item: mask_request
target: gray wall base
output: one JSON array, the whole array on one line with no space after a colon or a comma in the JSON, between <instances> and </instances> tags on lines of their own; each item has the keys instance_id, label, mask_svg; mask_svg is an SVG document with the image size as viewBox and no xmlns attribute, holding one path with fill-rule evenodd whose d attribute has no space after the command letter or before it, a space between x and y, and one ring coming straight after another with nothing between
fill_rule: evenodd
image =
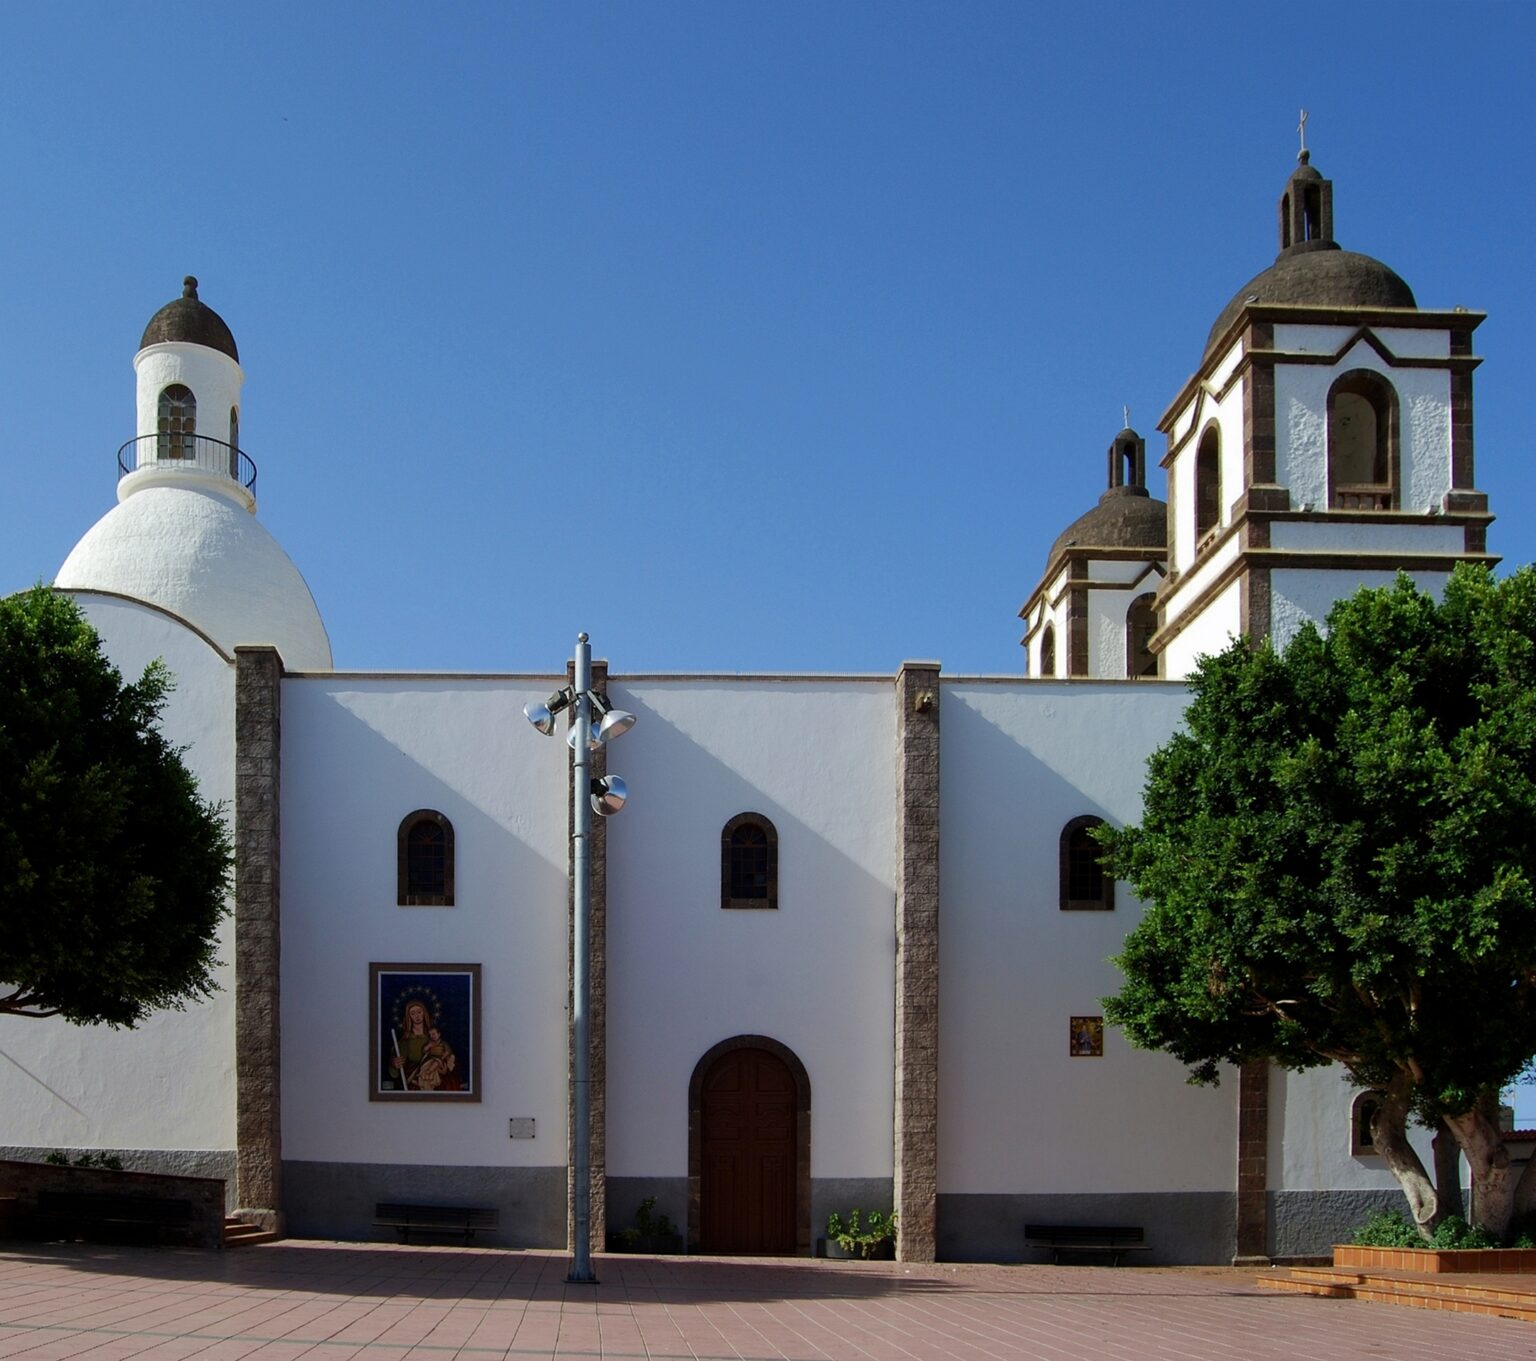
<instances>
[{"instance_id":1,"label":"gray wall base","mask_svg":"<svg viewBox=\"0 0 1536 1361\"><path fill-rule=\"evenodd\" d=\"M1069 1194L940 1194L938 1212L938 1256L940 1261L1050 1262L1049 1252L1024 1247L1025 1223L1143 1227L1150 1250L1129 1255L1128 1260L1142 1265L1229 1264L1235 1251L1235 1195L1230 1192L1171 1192L1167 1193Z\"/></svg>"},{"instance_id":2,"label":"gray wall base","mask_svg":"<svg viewBox=\"0 0 1536 1361\"><path fill-rule=\"evenodd\" d=\"M283 1161L284 1208L289 1236L361 1241L394 1238L394 1231L373 1228L376 1203L389 1202L490 1207L499 1210L499 1229L476 1232L473 1243L518 1248L562 1248L566 1246L566 1170L563 1166L527 1168Z\"/></svg>"},{"instance_id":3,"label":"gray wall base","mask_svg":"<svg viewBox=\"0 0 1536 1361\"><path fill-rule=\"evenodd\" d=\"M51 1153L62 1152L72 1160L86 1152L103 1155L115 1155L121 1160L124 1170L179 1176L222 1179L226 1182L225 1201L226 1211L233 1209L236 1186L236 1155L234 1150L84 1149L60 1146L42 1147L0 1145L0 1160L43 1162Z\"/></svg>"},{"instance_id":4,"label":"gray wall base","mask_svg":"<svg viewBox=\"0 0 1536 1361\"><path fill-rule=\"evenodd\" d=\"M653 1195L657 1201L652 1211L653 1220L667 1215L681 1237L686 1234L688 1189L686 1176L666 1177L627 1177L609 1176L606 1180L606 1232L616 1233L633 1226L640 1201Z\"/></svg>"},{"instance_id":5,"label":"gray wall base","mask_svg":"<svg viewBox=\"0 0 1536 1361\"><path fill-rule=\"evenodd\" d=\"M1273 1191L1269 1193L1270 1221L1270 1252L1277 1257L1329 1255L1334 1244L1349 1242L1355 1232L1373 1213L1385 1208L1407 1214L1407 1201L1400 1189L1373 1191Z\"/></svg>"}]
</instances>

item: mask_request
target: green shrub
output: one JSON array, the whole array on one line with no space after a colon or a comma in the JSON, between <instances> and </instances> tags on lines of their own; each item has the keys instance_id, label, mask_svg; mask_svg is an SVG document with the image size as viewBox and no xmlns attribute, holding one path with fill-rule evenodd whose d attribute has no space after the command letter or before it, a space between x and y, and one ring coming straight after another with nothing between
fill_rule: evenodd
<instances>
[{"instance_id":1,"label":"green shrub","mask_svg":"<svg viewBox=\"0 0 1536 1361\"><path fill-rule=\"evenodd\" d=\"M861 1211L856 1208L851 1210L846 1225L838 1211L829 1215L825 1235L837 1243L846 1254L860 1258L871 1258L886 1243L894 1240L899 1216L893 1212L888 1216L879 1211L870 1211L867 1227L861 1226Z\"/></svg>"},{"instance_id":2,"label":"green shrub","mask_svg":"<svg viewBox=\"0 0 1536 1361\"><path fill-rule=\"evenodd\" d=\"M1427 1246L1415 1227L1398 1210L1381 1210L1372 1214L1356 1232L1351 1241L1356 1245L1386 1248L1413 1248Z\"/></svg>"}]
</instances>

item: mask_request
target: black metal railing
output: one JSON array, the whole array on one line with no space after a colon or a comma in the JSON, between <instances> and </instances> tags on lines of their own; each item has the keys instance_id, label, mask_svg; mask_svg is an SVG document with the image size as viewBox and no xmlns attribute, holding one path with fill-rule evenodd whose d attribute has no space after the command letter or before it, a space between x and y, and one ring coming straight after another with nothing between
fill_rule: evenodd
<instances>
[{"instance_id":1,"label":"black metal railing","mask_svg":"<svg viewBox=\"0 0 1536 1361\"><path fill-rule=\"evenodd\" d=\"M230 477L246 488L253 490L257 474L256 464L244 452L226 442L202 435L179 433L162 433L142 436L128 441L119 448L117 459L120 478L140 469L151 467L185 468L217 473Z\"/></svg>"}]
</instances>

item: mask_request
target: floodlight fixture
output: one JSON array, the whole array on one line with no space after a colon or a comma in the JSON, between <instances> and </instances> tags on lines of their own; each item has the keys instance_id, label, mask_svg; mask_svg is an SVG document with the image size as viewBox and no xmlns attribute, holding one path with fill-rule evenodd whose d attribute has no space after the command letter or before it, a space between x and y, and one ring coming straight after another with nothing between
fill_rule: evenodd
<instances>
[{"instance_id":1,"label":"floodlight fixture","mask_svg":"<svg viewBox=\"0 0 1536 1361\"><path fill-rule=\"evenodd\" d=\"M576 696L570 686L552 693L544 703L532 701L524 705L524 713L529 722L543 735L548 736L554 732L556 716L570 705Z\"/></svg>"},{"instance_id":2,"label":"floodlight fixture","mask_svg":"<svg viewBox=\"0 0 1536 1361\"><path fill-rule=\"evenodd\" d=\"M627 786L622 777L615 775L608 775L601 778L591 780L590 799L593 810L601 816L610 816L621 810L627 800Z\"/></svg>"}]
</instances>

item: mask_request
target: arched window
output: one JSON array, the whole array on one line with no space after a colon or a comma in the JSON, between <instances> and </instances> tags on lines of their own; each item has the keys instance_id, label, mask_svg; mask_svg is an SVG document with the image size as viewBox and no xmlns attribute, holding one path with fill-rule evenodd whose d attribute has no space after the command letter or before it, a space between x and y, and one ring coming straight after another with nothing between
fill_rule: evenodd
<instances>
[{"instance_id":1,"label":"arched window","mask_svg":"<svg viewBox=\"0 0 1536 1361\"><path fill-rule=\"evenodd\" d=\"M1091 834L1092 829L1102 824L1103 818L1086 815L1073 818L1063 827L1060 838L1060 910L1112 910L1114 906L1114 880L1104 873L1101 863L1103 849Z\"/></svg>"},{"instance_id":2,"label":"arched window","mask_svg":"<svg viewBox=\"0 0 1536 1361\"><path fill-rule=\"evenodd\" d=\"M1130 605L1127 616L1126 633L1127 677L1132 678L1155 678L1158 674L1158 657L1150 650L1150 641L1156 629L1155 595L1149 592L1137 597Z\"/></svg>"},{"instance_id":3,"label":"arched window","mask_svg":"<svg viewBox=\"0 0 1536 1361\"><path fill-rule=\"evenodd\" d=\"M1195 476L1195 528L1197 551L1202 540L1219 525L1221 510L1220 436L1214 425L1207 429L1200 441L1196 455Z\"/></svg>"},{"instance_id":4,"label":"arched window","mask_svg":"<svg viewBox=\"0 0 1536 1361\"><path fill-rule=\"evenodd\" d=\"M419 809L407 815L400 824L398 832L398 904L405 906L452 906L454 902L454 831L451 823L442 813L429 809Z\"/></svg>"},{"instance_id":5,"label":"arched window","mask_svg":"<svg viewBox=\"0 0 1536 1361\"><path fill-rule=\"evenodd\" d=\"M1054 626L1047 623L1042 633L1040 648L1040 676L1045 677L1053 677L1056 673L1055 641Z\"/></svg>"},{"instance_id":6,"label":"arched window","mask_svg":"<svg viewBox=\"0 0 1536 1361\"><path fill-rule=\"evenodd\" d=\"M1378 374L1358 369L1339 378L1330 390L1327 405L1329 502L1332 508L1355 510L1392 510L1398 507L1398 404L1393 386Z\"/></svg>"},{"instance_id":7,"label":"arched window","mask_svg":"<svg viewBox=\"0 0 1536 1361\"><path fill-rule=\"evenodd\" d=\"M721 908L726 909L777 909L777 832L772 822L761 814L746 812L733 817L721 831Z\"/></svg>"},{"instance_id":8,"label":"arched window","mask_svg":"<svg viewBox=\"0 0 1536 1361\"><path fill-rule=\"evenodd\" d=\"M158 459L190 459L195 456L196 400L192 391L183 384L172 384L163 389L158 399L157 454Z\"/></svg>"},{"instance_id":9,"label":"arched window","mask_svg":"<svg viewBox=\"0 0 1536 1361\"><path fill-rule=\"evenodd\" d=\"M1351 1156L1377 1155L1379 1151L1375 1146L1372 1126L1382 1095L1379 1091L1369 1090L1357 1093L1352 1102L1351 1111Z\"/></svg>"},{"instance_id":10,"label":"arched window","mask_svg":"<svg viewBox=\"0 0 1536 1361\"><path fill-rule=\"evenodd\" d=\"M231 406L229 423L230 431L229 439L230 449L229 459L230 465L230 476L239 480L239 469L238 462L240 442L239 431L239 408Z\"/></svg>"}]
</instances>

